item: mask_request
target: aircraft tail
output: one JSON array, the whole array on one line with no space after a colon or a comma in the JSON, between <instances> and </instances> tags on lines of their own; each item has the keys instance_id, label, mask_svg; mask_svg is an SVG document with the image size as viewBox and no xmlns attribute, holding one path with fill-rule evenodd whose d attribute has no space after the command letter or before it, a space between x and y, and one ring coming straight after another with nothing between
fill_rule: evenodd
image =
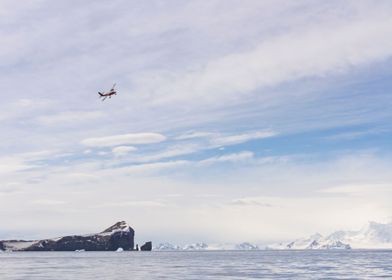
<instances>
[{"instance_id":1,"label":"aircraft tail","mask_svg":"<svg viewBox=\"0 0 392 280\"><path fill-rule=\"evenodd\" d=\"M98 93L102 98L104 96L103 93L99 92Z\"/></svg>"}]
</instances>

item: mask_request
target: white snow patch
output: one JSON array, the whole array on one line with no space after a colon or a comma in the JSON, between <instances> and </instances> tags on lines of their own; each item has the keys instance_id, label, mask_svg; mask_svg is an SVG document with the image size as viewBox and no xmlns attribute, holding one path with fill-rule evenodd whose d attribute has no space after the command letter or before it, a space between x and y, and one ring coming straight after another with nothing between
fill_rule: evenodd
<instances>
[{"instance_id":1,"label":"white snow patch","mask_svg":"<svg viewBox=\"0 0 392 280\"><path fill-rule=\"evenodd\" d=\"M6 250L9 251L16 251L25 249L34 244L38 242L39 241L4 241L3 243Z\"/></svg>"}]
</instances>

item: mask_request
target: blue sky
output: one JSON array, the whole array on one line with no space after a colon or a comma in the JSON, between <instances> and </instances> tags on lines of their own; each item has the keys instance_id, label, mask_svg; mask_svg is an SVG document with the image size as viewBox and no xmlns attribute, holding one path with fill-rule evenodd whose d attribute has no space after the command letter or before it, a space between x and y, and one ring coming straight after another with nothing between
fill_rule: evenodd
<instances>
[{"instance_id":1,"label":"blue sky","mask_svg":"<svg viewBox=\"0 0 392 280\"><path fill-rule=\"evenodd\" d=\"M0 215L2 222L0 238L28 238L97 231L119 220L126 220L136 228L137 238L180 243L199 241L264 243L295 238L318 231L324 233L339 229L356 229L369 220L381 220L392 215L391 104L392 22L390 1L188 1L55 1L35 0L20 2L2 0L0 4L0 81L2 96L0 107ZM116 81L119 95L102 103L96 92L106 90Z\"/></svg>"}]
</instances>

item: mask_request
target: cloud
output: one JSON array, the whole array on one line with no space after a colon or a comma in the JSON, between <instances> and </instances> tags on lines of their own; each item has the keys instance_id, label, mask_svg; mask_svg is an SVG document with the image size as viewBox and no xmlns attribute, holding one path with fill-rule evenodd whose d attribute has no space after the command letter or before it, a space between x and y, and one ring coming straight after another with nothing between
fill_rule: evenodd
<instances>
[{"instance_id":1,"label":"cloud","mask_svg":"<svg viewBox=\"0 0 392 280\"><path fill-rule=\"evenodd\" d=\"M109 147L119 145L125 145L130 144L128 145L145 144L158 143L167 139L164 135L156 133L133 133L131 134L126 134L101 137L84 139L81 143L86 146L93 147Z\"/></svg>"},{"instance_id":2,"label":"cloud","mask_svg":"<svg viewBox=\"0 0 392 280\"><path fill-rule=\"evenodd\" d=\"M97 206L99 207L164 207L168 206L164 203L159 201L145 200L143 201L124 201L107 203Z\"/></svg>"},{"instance_id":3,"label":"cloud","mask_svg":"<svg viewBox=\"0 0 392 280\"><path fill-rule=\"evenodd\" d=\"M0 158L0 174L8 174L14 172L20 171L27 170L31 168L38 167L36 166L38 165L29 163L22 158L17 156L12 156L8 157L4 157Z\"/></svg>"},{"instance_id":4,"label":"cloud","mask_svg":"<svg viewBox=\"0 0 392 280\"><path fill-rule=\"evenodd\" d=\"M127 155L129 153L137 150L137 148L132 146L117 146L119 147L115 147L112 149L112 153L117 157L121 157Z\"/></svg>"},{"instance_id":5,"label":"cloud","mask_svg":"<svg viewBox=\"0 0 392 280\"><path fill-rule=\"evenodd\" d=\"M188 140L198 138L207 138L212 137L217 135L216 133L208 132L187 132L189 133L185 133L175 138L177 140Z\"/></svg>"},{"instance_id":6,"label":"cloud","mask_svg":"<svg viewBox=\"0 0 392 280\"><path fill-rule=\"evenodd\" d=\"M339 72L343 72L353 67L358 66L388 58L392 55L392 42L388 38L392 36L392 19L386 14L378 14L378 16L363 17L347 20L335 20L326 24L318 23L308 27L270 37L266 40L262 40L254 49L230 54L209 61L198 69L172 77L168 77L158 85L154 85L156 94L156 102L172 102L182 100L212 103L219 99L224 105L225 100L240 99L243 95L257 94L256 89L274 86L285 82L297 80L308 77L322 77Z\"/></svg>"},{"instance_id":7,"label":"cloud","mask_svg":"<svg viewBox=\"0 0 392 280\"><path fill-rule=\"evenodd\" d=\"M5 224L10 224L12 217L7 213L18 213L21 204L25 205L20 220L24 223L37 216L41 218L41 222L53 226L54 212L44 210L49 208L62 214L64 218L60 223L54 222L57 228L65 223L67 227L76 224L79 228L87 219L95 225L102 223L112 223L113 217L123 217L137 227L140 235L150 233L159 241L161 230L169 225L176 230L170 233L171 238L192 238L195 220L200 220L197 238L221 240L233 239L262 240L270 238L294 238L313 231L332 231L343 226L347 228L358 226L365 220L390 213L390 190L376 187L373 182L380 181L391 182L390 162L367 156L363 157L353 154L348 160L340 158L324 162L296 162L296 158L286 164L279 161L258 165L258 158L253 159L245 153L245 160L251 160L252 164L244 168L244 164L233 164L228 172L222 172L220 166L210 165L197 171L197 161L178 161L144 164L114 168L102 168L102 162L77 162L71 165L53 166L27 174L20 174L18 178L26 185L25 179L32 175L47 174L46 180L24 189L27 193L15 193L0 206L5 218ZM342 185L342 182L358 182L357 186L368 182L369 187L366 193L377 189L373 195L361 196L319 192L319 190ZM230 154L212 160L238 160L241 156ZM127 207L140 209L140 215L123 212ZM172 217L170 220L160 221L157 217L162 215ZM181 194L181 199L169 198L168 194ZM230 232L231 236L221 236L222 228ZM363 163L353 167L352 161L362 161ZM96 180L90 181L88 174L96 176ZM83 173L80 182L78 173L74 179L75 172ZM71 207L66 207L60 202L67 202ZM153 225L146 221L157 220ZM30 228L34 229L37 225L32 224ZM26 199L35 203L25 203ZM13 175L9 180L16 180Z\"/></svg>"},{"instance_id":8,"label":"cloud","mask_svg":"<svg viewBox=\"0 0 392 280\"><path fill-rule=\"evenodd\" d=\"M103 118L105 115L103 112L97 111L88 112L84 111L71 111L67 112L62 112L57 114L41 116L37 118L37 122L43 125L51 125L72 124L78 124L82 122L86 122Z\"/></svg>"},{"instance_id":9,"label":"cloud","mask_svg":"<svg viewBox=\"0 0 392 280\"><path fill-rule=\"evenodd\" d=\"M174 157L187 155L192 154L198 152L204 148L200 146L195 144L189 144L187 145L175 145L163 151L159 151L152 154L142 155L144 156L135 157L131 160L134 162L145 162L156 161L160 160Z\"/></svg>"},{"instance_id":10,"label":"cloud","mask_svg":"<svg viewBox=\"0 0 392 280\"><path fill-rule=\"evenodd\" d=\"M182 167L186 167L192 163L186 160L177 160L175 161L159 162L142 164L138 164L126 167L116 169L118 170L122 173L128 174L135 173L135 174L139 173L141 174L146 173L150 174L159 172L170 169L178 169Z\"/></svg>"},{"instance_id":11,"label":"cloud","mask_svg":"<svg viewBox=\"0 0 392 280\"><path fill-rule=\"evenodd\" d=\"M51 158L60 157L64 155L58 150L39 150L41 151L36 151L24 153L16 155L14 156L17 156L26 161L36 161L43 160Z\"/></svg>"},{"instance_id":12,"label":"cloud","mask_svg":"<svg viewBox=\"0 0 392 280\"><path fill-rule=\"evenodd\" d=\"M53 103L50 99L37 97L36 99L24 98L17 99L10 102L3 102L0 106L0 121L11 120L24 119L31 118L31 116L35 117L35 115L40 113L41 110L49 108Z\"/></svg>"},{"instance_id":13,"label":"cloud","mask_svg":"<svg viewBox=\"0 0 392 280\"><path fill-rule=\"evenodd\" d=\"M273 205L264 201L266 200L263 198L253 197L249 197L247 198L242 198L233 200L229 202L230 205L243 206L250 206L267 207L273 207Z\"/></svg>"},{"instance_id":14,"label":"cloud","mask_svg":"<svg viewBox=\"0 0 392 280\"><path fill-rule=\"evenodd\" d=\"M0 185L0 195L7 195L20 193L24 192L21 190L22 184L19 182L11 182L4 184L4 183Z\"/></svg>"},{"instance_id":15,"label":"cloud","mask_svg":"<svg viewBox=\"0 0 392 280\"><path fill-rule=\"evenodd\" d=\"M50 100L46 99L40 99L20 98L22 99L18 99L15 103L15 105L21 108L23 108L23 110L32 109L38 109L45 108L52 104L52 103Z\"/></svg>"},{"instance_id":16,"label":"cloud","mask_svg":"<svg viewBox=\"0 0 392 280\"><path fill-rule=\"evenodd\" d=\"M342 185L326 188L319 191L321 193L331 194L336 195L359 196L364 197L370 197L376 195L378 194L376 193L387 193L392 191L391 187L392 185L390 184L382 184L378 183L368 184L359 183L357 184L352 184Z\"/></svg>"},{"instance_id":17,"label":"cloud","mask_svg":"<svg viewBox=\"0 0 392 280\"><path fill-rule=\"evenodd\" d=\"M231 134L227 133L209 132L190 132L182 134L174 139L179 140L206 140L210 143L204 148L214 148L217 146L227 146L239 144L254 140L269 138L278 135L278 133L274 131L270 130L263 130L261 131L245 131L241 133Z\"/></svg>"},{"instance_id":18,"label":"cloud","mask_svg":"<svg viewBox=\"0 0 392 280\"><path fill-rule=\"evenodd\" d=\"M153 152L135 155L127 161L130 163L155 162L160 160L182 156L182 157L212 149L225 145L229 146L230 145L240 144L248 141L270 137L273 137L277 133L270 131L259 131L257 132L249 132L245 133L228 135L216 133L202 132L204 133L186 133L174 138L175 142L169 142L169 146L165 149L161 150L156 150ZM208 164L220 162L231 161L233 162L247 159L253 157L253 153L247 151L240 153L220 156L200 161L199 164ZM112 149L113 153L118 156L128 153L128 148L124 147L117 147ZM134 151L133 146L130 151Z\"/></svg>"},{"instance_id":19,"label":"cloud","mask_svg":"<svg viewBox=\"0 0 392 280\"><path fill-rule=\"evenodd\" d=\"M223 146L228 145L234 145L247 142L253 140L261 139L266 138L272 137L277 135L277 133L273 131L259 131L255 132L252 132L234 135L223 136L219 136L210 140L213 145Z\"/></svg>"},{"instance_id":20,"label":"cloud","mask_svg":"<svg viewBox=\"0 0 392 280\"><path fill-rule=\"evenodd\" d=\"M41 199L39 200L35 200L31 203L41 205L54 206L66 204L68 202L57 200L45 199Z\"/></svg>"},{"instance_id":21,"label":"cloud","mask_svg":"<svg viewBox=\"0 0 392 280\"><path fill-rule=\"evenodd\" d=\"M372 130L354 131L353 131L338 133L337 134L325 137L324 139L332 141L351 140L360 138L365 137L371 135L375 135L384 133L388 132L388 130L382 129L370 129Z\"/></svg>"},{"instance_id":22,"label":"cloud","mask_svg":"<svg viewBox=\"0 0 392 280\"><path fill-rule=\"evenodd\" d=\"M208 158L209 159L202 160L197 163L200 165L206 165L218 163L229 162L235 163L247 161L253 158L254 156L253 152L246 151L242 151L244 152L228 154L220 156Z\"/></svg>"},{"instance_id":23,"label":"cloud","mask_svg":"<svg viewBox=\"0 0 392 280\"><path fill-rule=\"evenodd\" d=\"M95 182L99 181L99 176L96 174L87 173L79 172L71 172L65 175L66 178L71 180L76 183Z\"/></svg>"}]
</instances>

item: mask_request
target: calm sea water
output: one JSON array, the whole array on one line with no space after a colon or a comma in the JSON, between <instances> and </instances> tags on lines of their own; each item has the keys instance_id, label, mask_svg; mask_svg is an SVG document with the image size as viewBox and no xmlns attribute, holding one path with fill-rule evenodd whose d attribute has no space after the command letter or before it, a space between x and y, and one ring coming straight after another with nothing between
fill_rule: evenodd
<instances>
[{"instance_id":1,"label":"calm sea water","mask_svg":"<svg viewBox=\"0 0 392 280\"><path fill-rule=\"evenodd\" d=\"M97 280L126 279L375 279L379 278L392 279L392 250L384 251L364 251L351 250L347 251L215 251L193 252L85 252L81 253L71 252L48 252L0 253L0 280L33 279L54 279L58 280L67 279Z\"/></svg>"}]
</instances>

